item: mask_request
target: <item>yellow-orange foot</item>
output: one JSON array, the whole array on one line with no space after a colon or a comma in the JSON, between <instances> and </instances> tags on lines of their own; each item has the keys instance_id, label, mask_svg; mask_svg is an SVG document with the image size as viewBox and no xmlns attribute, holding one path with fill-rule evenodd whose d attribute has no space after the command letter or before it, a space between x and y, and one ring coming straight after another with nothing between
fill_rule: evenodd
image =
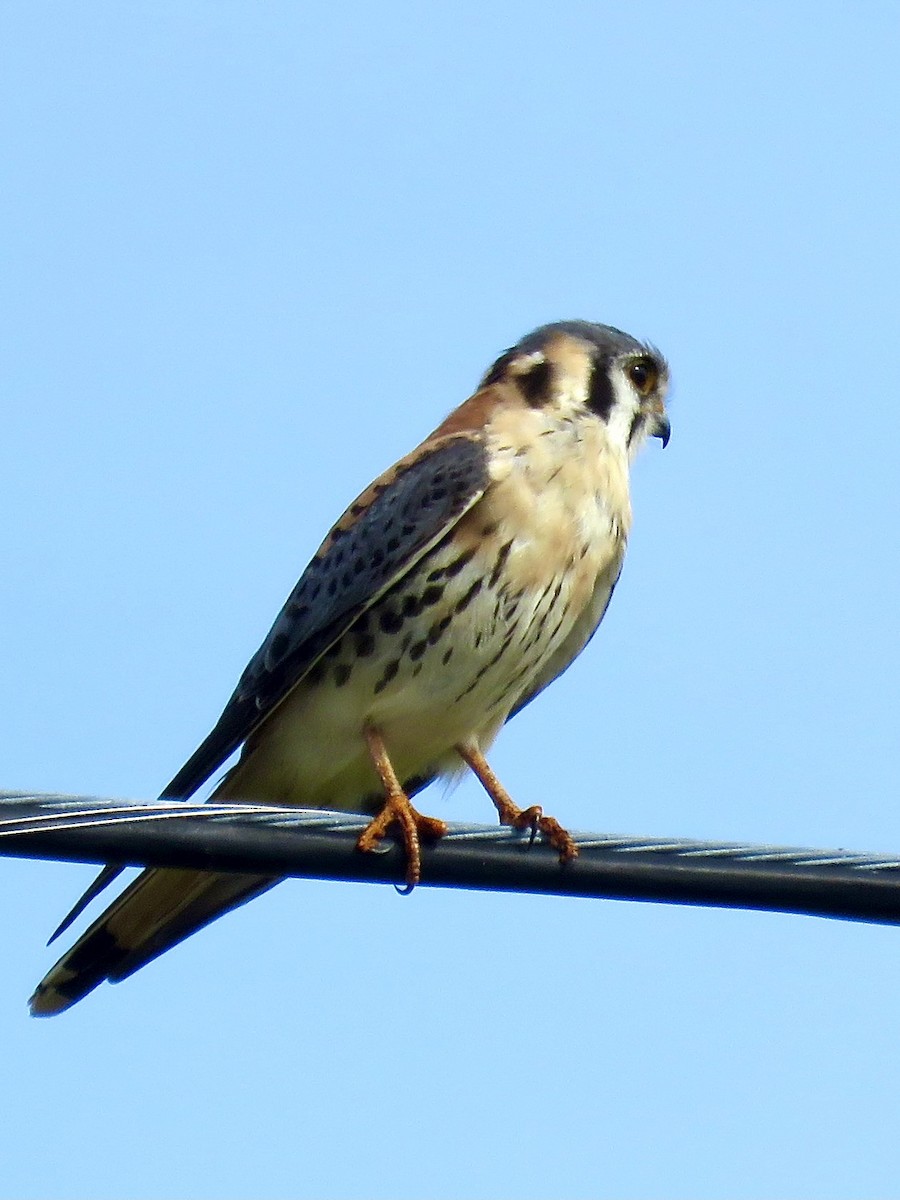
<instances>
[{"instance_id":1,"label":"yellow-orange foot","mask_svg":"<svg viewBox=\"0 0 900 1200\"><path fill-rule=\"evenodd\" d=\"M357 848L362 851L373 851L394 825L398 827L405 847L407 858L406 883L410 891L421 879L421 855L420 838L436 839L448 833L448 826L444 821L423 815L414 808L405 793L401 791L388 795L382 808L360 835L357 841Z\"/></svg>"},{"instance_id":2,"label":"yellow-orange foot","mask_svg":"<svg viewBox=\"0 0 900 1200\"><path fill-rule=\"evenodd\" d=\"M482 784L496 807L501 823L519 829L531 828L533 835L539 831L553 848L558 851L561 865L577 857L578 848L569 832L554 818L544 815L541 806L536 805L523 809L516 805L491 768L478 747L470 742L457 746L458 752Z\"/></svg>"},{"instance_id":3,"label":"yellow-orange foot","mask_svg":"<svg viewBox=\"0 0 900 1200\"><path fill-rule=\"evenodd\" d=\"M367 726L363 731L371 758L385 791L385 804L361 833L356 844L360 851L373 851L393 825L398 827L405 847L407 858L406 884L410 891L421 879L421 838L436 839L447 834L448 826L444 821L421 814L412 805L397 777L380 734L376 729Z\"/></svg>"}]
</instances>

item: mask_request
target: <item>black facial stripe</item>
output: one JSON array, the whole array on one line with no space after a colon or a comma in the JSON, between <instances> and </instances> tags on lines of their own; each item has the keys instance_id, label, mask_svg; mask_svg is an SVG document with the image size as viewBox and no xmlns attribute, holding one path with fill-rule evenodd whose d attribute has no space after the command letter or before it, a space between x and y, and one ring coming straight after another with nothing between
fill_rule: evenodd
<instances>
[{"instance_id":1,"label":"black facial stripe","mask_svg":"<svg viewBox=\"0 0 900 1200\"><path fill-rule=\"evenodd\" d=\"M544 358L535 364L531 369L518 377L519 386L528 404L533 407L540 407L549 398L553 373L552 365Z\"/></svg>"},{"instance_id":2,"label":"black facial stripe","mask_svg":"<svg viewBox=\"0 0 900 1200\"><path fill-rule=\"evenodd\" d=\"M644 419L644 413L639 409L632 419L629 429L627 440L627 446L630 447L632 442L640 427Z\"/></svg>"},{"instance_id":3,"label":"black facial stripe","mask_svg":"<svg viewBox=\"0 0 900 1200\"><path fill-rule=\"evenodd\" d=\"M593 364L588 390L587 402L588 406L593 412L604 420L608 420L613 406L615 398L607 362L601 361Z\"/></svg>"}]
</instances>

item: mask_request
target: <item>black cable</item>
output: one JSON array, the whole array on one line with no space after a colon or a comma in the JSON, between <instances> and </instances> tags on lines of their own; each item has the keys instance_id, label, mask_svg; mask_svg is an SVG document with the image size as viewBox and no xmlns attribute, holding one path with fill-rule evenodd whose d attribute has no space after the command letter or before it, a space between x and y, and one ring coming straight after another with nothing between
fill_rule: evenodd
<instances>
[{"instance_id":1,"label":"black cable","mask_svg":"<svg viewBox=\"0 0 900 1200\"><path fill-rule=\"evenodd\" d=\"M423 844L421 886L440 886L745 908L900 924L900 857L779 847L575 834L580 856L562 867L554 850L522 833L495 826L451 825L449 834L434 844ZM354 842L369 818L361 815L247 805L165 802L138 804L96 798L0 792L0 855L101 863L186 867L315 878L402 884L405 871L404 850L389 838L378 853L358 853Z\"/></svg>"}]
</instances>

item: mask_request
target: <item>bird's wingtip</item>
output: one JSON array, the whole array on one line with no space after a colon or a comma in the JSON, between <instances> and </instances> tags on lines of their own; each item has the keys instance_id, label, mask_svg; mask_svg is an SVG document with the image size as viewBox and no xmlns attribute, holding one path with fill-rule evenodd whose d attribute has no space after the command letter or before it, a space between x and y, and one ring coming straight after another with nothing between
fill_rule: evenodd
<instances>
[{"instance_id":1,"label":"bird's wingtip","mask_svg":"<svg viewBox=\"0 0 900 1200\"><path fill-rule=\"evenodd\" d=\"M102 893L123 871L123 867L116 864L106 864L54 931L48 940L48 947L63 934L75 921L94 899Z\"/></svg>"},{"instance_id":2,"label":"bird's wingtip","mask_svg":"<svg viewBox=\"0 0 900 1200\"><path fill-rule=\"evenodd\" d=\"M64 1011L74 1002L54 987L40 984L28 1002L31 1017L49 1017Z\"/></svg>"}]
</instances>

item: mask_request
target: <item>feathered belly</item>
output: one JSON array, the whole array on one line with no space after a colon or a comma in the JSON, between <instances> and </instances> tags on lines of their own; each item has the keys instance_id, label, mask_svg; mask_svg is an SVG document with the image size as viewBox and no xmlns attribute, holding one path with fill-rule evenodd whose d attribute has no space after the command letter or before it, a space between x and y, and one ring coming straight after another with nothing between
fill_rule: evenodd
<instances>
[{"instance_id":1,"label":"feathered belly","mask_svg":"<svg viewBox=\"0 0 900 1200\"><path fill-rule=\"evenodd\" d=\"M545 675L551 662L557 675L579 651L602 614L620 566L624 540L615 522L596 507L586 520L584 512L530 521L510 520L501 494L487 497L437 548L360 618L322 658L252 739L252 750L224 783L221 795L263 798L284 803L366 810L379 804L379 786L360 732L367 723L380 730L397 773L402 780L452 771L460 765L454 746L473 735L485 749L511 712ZM583 635L579 632L586 619L594 622Z\"/></svg>"}]
</instances>

